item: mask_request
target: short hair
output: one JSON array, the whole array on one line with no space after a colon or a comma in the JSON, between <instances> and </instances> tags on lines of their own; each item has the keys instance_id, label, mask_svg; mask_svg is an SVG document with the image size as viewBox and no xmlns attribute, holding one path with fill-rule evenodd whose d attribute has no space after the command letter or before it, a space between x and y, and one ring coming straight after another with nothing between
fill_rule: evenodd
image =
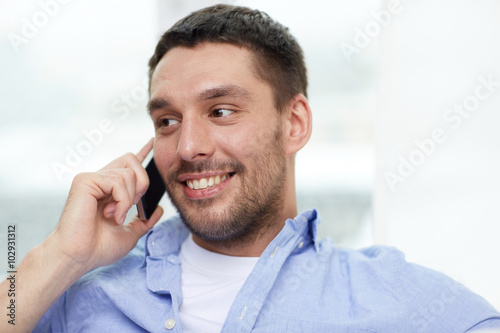
<instances>
[{"instance_id":1,"label":"short hair","mask_svg":"<svg viewBox=\"0 0 500 333\"><path fill-rule=\"evenodd\" d=\"M296 40L290 33L288 28L270 18L266 13L244 7L219 4L196 11L175 23L161 38L156 47L155 52L149 62L149 68L150 90L152 76L162 57L171 49L175 47L194 47L202 42L227 43L245 47L250 50L253 56L256 76L270 84L274 92L274 105L281 112L285 106L296 94L301 93L307 97L307 73L302 49Z\"/></svg>"}]
</instances>

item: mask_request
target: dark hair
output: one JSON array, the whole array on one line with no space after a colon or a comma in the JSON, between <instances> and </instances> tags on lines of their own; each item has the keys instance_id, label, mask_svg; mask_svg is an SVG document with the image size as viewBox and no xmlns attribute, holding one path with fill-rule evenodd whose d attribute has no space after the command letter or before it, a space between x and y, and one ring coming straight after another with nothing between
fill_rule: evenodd
<instances>
[{"instance_id":1,"label":"dark hair","mask_svg":"<svg viewBox=\"0 0 500 333\"><path fill-rule=\"evenodd\" d=\"M299 93L307 95L307 76L302 49L286 27L271 19L266 13L244 7L219 4L196 11L177 22L162 36L149 63L149 72L150 86L153 73L161 59L169 50L177 46L188 47L193 47L203 42L228 43L248 48L254 57L256 76L270 84L274 91L275 106L280 112L292 97Z\"/></svg>"}]
</instances>

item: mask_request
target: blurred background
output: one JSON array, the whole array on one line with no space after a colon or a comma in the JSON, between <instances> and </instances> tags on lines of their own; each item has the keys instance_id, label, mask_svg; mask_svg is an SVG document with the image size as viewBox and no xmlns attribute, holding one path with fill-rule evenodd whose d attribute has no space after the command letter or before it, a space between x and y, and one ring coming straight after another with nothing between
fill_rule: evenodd
<instances>
[{"instance_id":1,"label":"blurred background","mask_svg":"<svg viewBox=\"0 0 500 333\"><path fill-rule=\"evenodd\" d=\"M497 208L500 197L500 132L496 129L500 124L500 46L497 41L500 30L500 3L493 0L463 1L356 0L322 1L238 1L224 2L261 9L288 27L303 47L309 72L309 98L314 118L312 139L297 157L297 179L299 210L318 208L321 218L320 235L333 238L339 246L358 248L375 244L395 246L405 252L408 260L442 271L461 282L500 308L500 270L497 259L500 252L500 215ZM11 0L0 0L0 146L2 151L0 182L0 274L6 273L6 231L9 224L17 224L17 262L52 231L59 219L73 176L80 172L97 170L113 159L129 151L136 152L155 132L145 109L147 101L147 63L161 34L180 18L195 10L221 1L196 0L116 1L43 0L18 2ZM165 198L165 217L177 213Z\"/></svg>"}]
</instances>

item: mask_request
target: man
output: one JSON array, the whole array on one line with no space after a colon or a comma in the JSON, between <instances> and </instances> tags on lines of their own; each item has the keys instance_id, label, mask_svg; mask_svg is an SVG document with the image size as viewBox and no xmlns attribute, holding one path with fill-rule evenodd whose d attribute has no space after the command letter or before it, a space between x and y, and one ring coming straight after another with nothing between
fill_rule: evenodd
<instances>
[{"instance_id":1,"label":"man","mask_svg":"<svg viewBox=\"0 0 500 333\"><path fill-rule=\"evenodd\" d=\"M139 332L462 332L473 329L500 327L500 315L481 298L443 275L405 262L401 253L391 248L374 247L360 251L337 250L330 242L316 240L317 213L313 210L297 215L294 175L294 156L307 142L311 133L311 112L308 104L306 71L300 47L286 29L262 13L244 8L219 5L195 12L177 23L162 37L150 62L150 93L149 112L155 127L155 138L136 155L128 154L114 161L98 172L79 175L75 178L58 227L41 245L30 252L18 267L17 298L19 312L16 327L21 331L48 332ZM157 209L148 221L135 220L124 226L125 214L141 197L148 186L148 177L141 163L152 148L170 197L181 215L151 229L161 216L161 208ZM1 293L5 305L8 286L4 281Z\"/></svg>"}]
</instances>

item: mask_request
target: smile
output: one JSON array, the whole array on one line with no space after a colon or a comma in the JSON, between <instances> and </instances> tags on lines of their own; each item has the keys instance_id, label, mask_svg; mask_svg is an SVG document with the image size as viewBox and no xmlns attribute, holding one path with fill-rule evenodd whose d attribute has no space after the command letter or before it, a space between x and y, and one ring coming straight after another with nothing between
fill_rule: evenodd
<instances>
[{"instance_id":1,"label":"smile","mask_svg":"<svg viewBox=\"0 0 500 333\"><path fill-rule=\"evenodd\" d=\"M227 173L225 174L217 175L203 178L186 180L186 185L190 188L196 190L200 190L209 188L218 185L222 182L223 182L228 178L235 174L233 173Z\"/></svg>"}]
</instances>

